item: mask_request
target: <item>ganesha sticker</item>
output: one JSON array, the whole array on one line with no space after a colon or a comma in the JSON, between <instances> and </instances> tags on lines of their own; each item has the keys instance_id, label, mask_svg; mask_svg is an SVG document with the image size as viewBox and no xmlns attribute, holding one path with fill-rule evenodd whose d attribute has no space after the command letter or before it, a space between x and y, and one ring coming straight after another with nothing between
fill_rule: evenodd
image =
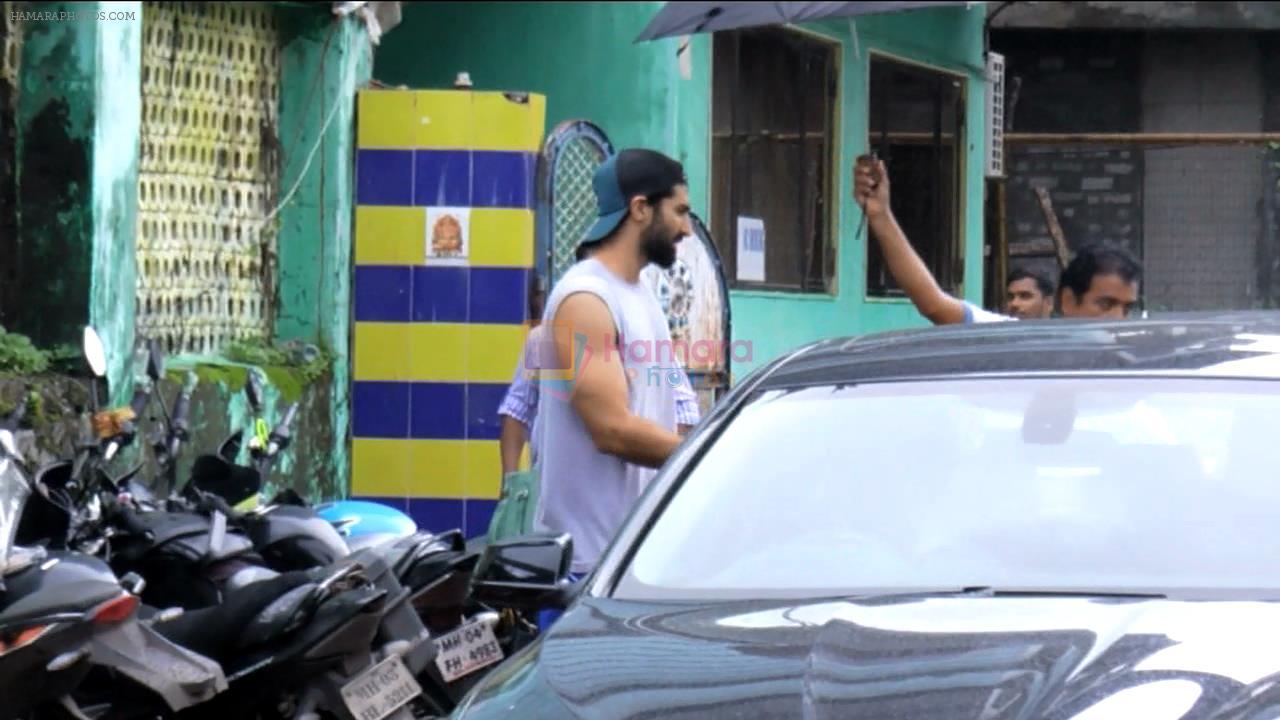
<instances>
[{"instance_id":1,"label":"ganesha sticker","mask_svg":"<svg viewBox=\"0 0 1280 720\"><path fill-rule=\"evenodd\" d=\"M469 226L469 208L427 207L426 234L426 258L428 262L451 261L465 262L468 256Z\"/></svg>"}]
</instances>

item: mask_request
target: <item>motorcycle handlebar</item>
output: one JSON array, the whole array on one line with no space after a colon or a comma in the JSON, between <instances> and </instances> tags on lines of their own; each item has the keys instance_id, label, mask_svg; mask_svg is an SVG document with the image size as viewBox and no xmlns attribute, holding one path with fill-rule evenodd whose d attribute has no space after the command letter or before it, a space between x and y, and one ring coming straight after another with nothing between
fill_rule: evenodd
<instances>
[{"instance_id":1,"label":"motorcycle handlebar","mask_svg":"<svg viewBox=\"0 0 1280 720\"><path fill-rule=\"evenodd\" d=\"M289 405L282 418L273 429L271 433L272 439L277 441L277 443L283 445L291 438L291 428L295 418L298 406L296 402Z\"/></svg>"},{"instance_id":2,"label":"motorcycle handlebar","mask_svg":"<svg viewBox=\"0 0 1280 720\"><path fill-rule=\"evenodd\" d=\"M178 395L175 401L173 412L173 426L175 433L179 434L181 439L185 439L188 428L188 418L191 395L191 391L184 388Z\"/></svg>"},{"instance_id":3,"label":"motorcycle handlebar","mask_svg":"<svg viewBox=\"0 0 1280 720\"><path fill-rule=\"evenodd\" d=\"M149 397L149 392L144 388L136 388L131 401L130 406L136 416L141 416L146 407Z\"/></svg>"}]
</instances>

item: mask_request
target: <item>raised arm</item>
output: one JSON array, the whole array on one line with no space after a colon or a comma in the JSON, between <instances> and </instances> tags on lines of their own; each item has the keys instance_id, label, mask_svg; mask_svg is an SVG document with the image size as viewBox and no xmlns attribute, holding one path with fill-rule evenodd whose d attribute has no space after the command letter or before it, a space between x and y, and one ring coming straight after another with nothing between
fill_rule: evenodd
<instances>
[{"instance_id":1,"label":"raised arm","mask_svg":"<svg viewBox=\"0 0 1280 720\"><path fill-rule=\"evenodd\" d=\"M965 322L965 304L947 293L940 287L923 261L911 246L890 210L890 185L887 171L882 161L862 155L855 166L855 199L865 214L870 233L879 243L889 271L897 283L906 293L921 314L935 324L956 324Z\"/></svg>"}]
</instances>

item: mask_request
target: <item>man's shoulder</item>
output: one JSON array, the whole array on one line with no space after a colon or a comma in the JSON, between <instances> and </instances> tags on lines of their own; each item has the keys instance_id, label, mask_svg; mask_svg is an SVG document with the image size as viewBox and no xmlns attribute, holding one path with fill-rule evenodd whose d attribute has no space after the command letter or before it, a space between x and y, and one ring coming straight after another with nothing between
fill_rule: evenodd
<instances>
[{"instance_id":1,"label":"man's shoulder","mask_svg":"<svg viewBox=\"0 0 1280 720\"><path fill-rule=\"evenodd\" d=\"M1001 314L988 311L974 304L967 301L962 301L964 308L964 324L1017 321L1017 318Z\"/></svg>"},{"instance_id":2,"label":"man's shoulder","mask_svg":"<svg viewBox=\"0 0 1280 720\"><path fill-rule=\"evenodd\" d=\"M584 267L586 260L569 269L556 283L548 299L545 318L550 320L555 318L566 300L573 296L584 294L595 296L611 315L617 317L617 307L608 282L604 278Z\"/></svg>"}]
</instances>

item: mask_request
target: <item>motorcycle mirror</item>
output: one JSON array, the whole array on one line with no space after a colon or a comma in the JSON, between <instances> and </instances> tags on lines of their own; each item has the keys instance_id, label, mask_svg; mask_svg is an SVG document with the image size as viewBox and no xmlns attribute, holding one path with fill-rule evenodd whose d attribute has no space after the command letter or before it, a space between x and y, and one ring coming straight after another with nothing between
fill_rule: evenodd
<instances>
[{"instance_id":1,"label":"motorcycle mirror","mask_svg":"<svg viewBox=\"0 0 1280 720\"><path fill-rule=\"evenodd\" d=\"M565 609L580 586L569 580L572 555L572 539L568 534L554 535L535 533L498 541L486 546L474 570L472 589L474 599L492 606L537 610L548 608Z\"/></svg>"},{"instance_id":2,"label":"motorcycle mirror","mask_svg":"<svg viewBox=\"0 0 1280 720\"><path fill-rule=\"evenodd\" d=\"M85 326L83 336L83 349L85 357L94 375L98 377L105 377L107 369L107 362L103 342L92 326Z\"/></svg>"},{"instance_id":3,"label":"motorcycle mirror","mask_svg":"<svg viewBox=\"0 0 1280 720\"><path fill-rule=\"evenodd\" d=\"M163 377L165 370L165 358L163 350L157 340L151 339L148 343L148 350L147 373L151 380L158 382Z\"/></svg>"}]
</instances>

